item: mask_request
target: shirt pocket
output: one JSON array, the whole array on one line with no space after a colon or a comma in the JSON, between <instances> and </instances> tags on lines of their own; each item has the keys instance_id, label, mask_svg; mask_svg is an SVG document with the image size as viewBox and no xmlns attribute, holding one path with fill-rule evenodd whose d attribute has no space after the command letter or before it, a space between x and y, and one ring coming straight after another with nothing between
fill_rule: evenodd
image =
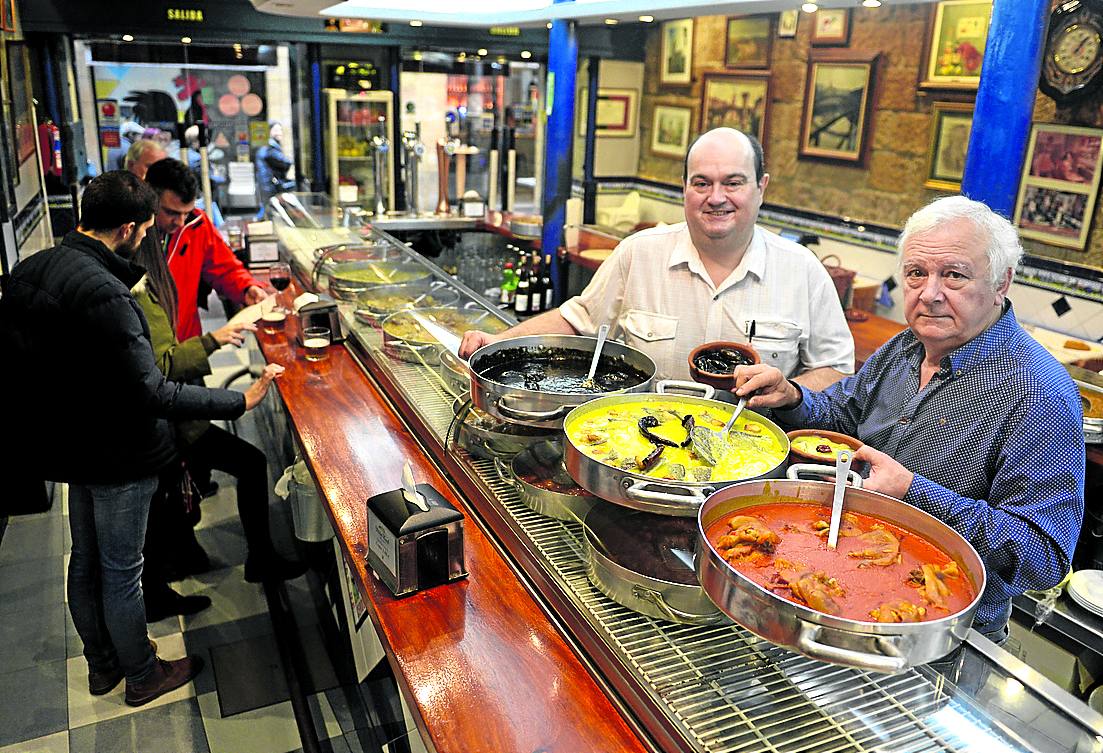
<instances>
[{"instance_id":1,"label":"shirt pocket","mask_svg":"<svg viewBox=\"0 0 1103 753\"><path fill-rule=\"evenodd\" d=\"M620 322L623 329L626 344L642 351L655 361L660 376L667 379L672 372L675 342L679 318L636 309L629 309L622 317Z\"/></svg>"},{"instance_id":2,"label":"shirt pocket","mask_svg":"<svg viewBox=\"0 0 1103 753\"><path fill-rule=\"evenodd\" d=\"M793 322L783 321L764 321L760 319L756 321L756 332L752 344L764 363L778 368L787 378L795 374L799 365L799 349L802 332L801 328Z\"/></svg>"}]
</instances>

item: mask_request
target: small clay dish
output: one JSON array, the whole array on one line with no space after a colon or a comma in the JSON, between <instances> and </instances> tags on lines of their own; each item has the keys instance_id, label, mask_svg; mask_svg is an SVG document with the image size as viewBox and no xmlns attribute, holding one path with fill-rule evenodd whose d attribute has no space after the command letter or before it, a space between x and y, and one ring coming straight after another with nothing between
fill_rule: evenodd
<instances>
[{"instance_id":1,"label":"small clay dish","mask_svg":"<svg viewBox=\"0 0 1103 753\"><path fill-rule=\"evenodd\" d=\"M698 346L690 354L688 360L692 379L697 382L709 385L717 389L731 390L734 386L733 377L735 368L740 365L751 365L761 363L760 356L754 348L747 344L728 341L715 341Z\"/></svg>"},{"instance_id":2,"label":"small clay dish","mask_svg":"<svg viewBox=\"0 0 1103 753\"><path fill-rule=\"evenodd\" d=\"M787 432L790 443L790 450L789 459L790 463L814 463L835 465L837 453L845 447L853 451L863 446L862 442L855 438L845 434L833 431L814 429L800 429ZM817 440L813 446L810 439Z\"/></svg>"}]
</instances>

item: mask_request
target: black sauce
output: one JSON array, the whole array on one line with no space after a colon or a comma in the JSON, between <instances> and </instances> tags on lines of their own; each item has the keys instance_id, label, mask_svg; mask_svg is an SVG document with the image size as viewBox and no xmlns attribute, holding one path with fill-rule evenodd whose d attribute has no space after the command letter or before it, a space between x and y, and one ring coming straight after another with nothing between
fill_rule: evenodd
<instances>
[{"instance_id":1,"label":"black sauce","mask_svg":"<svg viewBox=\"0 0 1103 753\"><path fill-rule=\"evenodd\" d=\"M553 393L602 393L635 387L650 378L647 374L627 364L621 357L601 356L594 379L597 389L588 388L583 385L593 356L582 351L559 348L508 348L490 354L475 367L482 378L510 387Z\"/></svg>"},{"instance_id":2,"label":"black sauce","mask_svg":"<svg viewBox=\"0 0 1103 753\"><path fill-rule=\"evenodd\" d=\"M694 364L700 371L715 374L730 374L737 366L754 364L752 359L742 352L731 348L723 348L703 351L695 356Z\"/></svg>"},{"instance_id":3,"label":"black sauce","mask_svg":"<svg viewBox=\"0 0 1103 753\"><path fill-rule=\"evenodd\" d=\"M606 510L610 505L597 507L587 515L585 528L587 537L593 545L599 546L609 559L631 571L652 578L692 586L698 583L695 573L673 553L674 548L693 554L697 537L696 521L691 518L668 516L636 511Z\"/></svg>"}]
</instances>

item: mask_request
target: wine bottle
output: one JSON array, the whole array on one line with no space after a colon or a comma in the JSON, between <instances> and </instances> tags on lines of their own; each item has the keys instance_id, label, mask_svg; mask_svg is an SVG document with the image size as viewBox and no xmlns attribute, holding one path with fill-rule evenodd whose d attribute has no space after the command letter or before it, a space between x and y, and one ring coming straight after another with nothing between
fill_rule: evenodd
<instances>
[{"instance_id":1,"label":"wine bottle","mask_svg":"<svg viewBox=\"0 0 1103 753\"><path fill-rule=\"evenodd\" d=\"M541 286L541 281L539 273L540 262L538 253L534 251L532 254L531 264L528 271L529 281L529 294L530 298L529 309L531 314L535 314L539 313L543 310L544 294L544 290Z\"/></svg>"},{"instance_id":2,"label":"wine bottle","mask_svg":"<svg viewBox=\"0 0 1103 753\"><path fill-rule=\"evenodd\" d=\"M530 314L530 279L523 269L519 272L519 278L516 291L514 298L514 311L517 316L524 316Z\"/></svg>"},{"instance_id":3,"label":"wine bottle","mask_svg":"<svg viewBox=\"0 0 1103 753\"><path fill-rule=\"evenodd\" d=\"M546 254L541 279L541 284L543 295L543 310L547 311L553 309L554 299L554 289L551 277L551 254Z\"/></svg>"},{"instance_id":4,"label":"wine bottle","mask_svg":"<svg viewBox=\"0 0 1103 753\"><path fill-rule=\"evenodd\" d=\"M507 262L503 269L503 277L500 289L500 304L507 305L512 302L512 297L515 286L515 278L512 262Z\"/></svg>"}]
</instances>

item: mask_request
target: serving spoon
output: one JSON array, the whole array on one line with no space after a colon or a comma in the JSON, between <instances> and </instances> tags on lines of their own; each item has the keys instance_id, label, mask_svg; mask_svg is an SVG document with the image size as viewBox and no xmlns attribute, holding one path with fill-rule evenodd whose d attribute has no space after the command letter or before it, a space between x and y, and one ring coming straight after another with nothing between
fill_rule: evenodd
<instances>
[{"instance_id":1,"label":"serving spoon","mask_svg":"<svg viewBox=\"0 0 1103 753\"><path fill-rule=\"evenodd\" d=\"M599 328L597 336L597 342L587 377L583 381L581 385L583 389L597 391L597 386L594 378L602 350L609 330L609 324L602 324Z\"/></svg>"},{"instance_id":2,"label":"serving spoon","mask_svg":"<svg viewBox=\"0 0 1103 753\"><path fill-rule=\"evenodd\" d=\"M834 494L833 498L830 524L827 542L827 547L832 550L836 549L837 545L846 484L854 454L849 450L841 450L836 457Z\"/></svg>"}]
</instances>

